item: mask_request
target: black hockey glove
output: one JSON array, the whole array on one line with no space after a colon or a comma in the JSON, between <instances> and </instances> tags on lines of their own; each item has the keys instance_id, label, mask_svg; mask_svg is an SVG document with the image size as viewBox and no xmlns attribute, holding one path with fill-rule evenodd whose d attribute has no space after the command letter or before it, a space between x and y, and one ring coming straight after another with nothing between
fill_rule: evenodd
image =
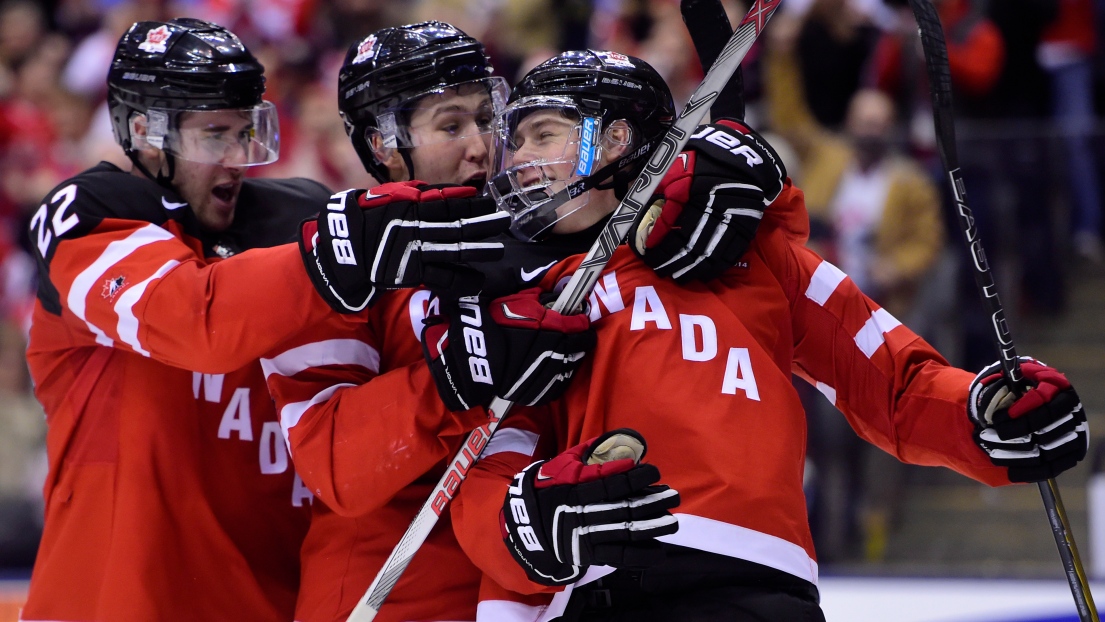
<instances>
[{"instance_id":1,"label":"black hockey glove","mask_svg":"<svg viewBox=\"0 0 1105 622\"><path fill-rule=\"evenodd\" d=\"M619 568L641 568L662 561L664 555L657 537L677 532L678 522L669 510L679 505L679 493L665 485L652 485L660 479L659 470L652 464L639 464L647 449L643 437L633 429L618 429L576 446L550 460L535 462L516 475L508 491L500 517L504 543L532 581L545 585L561 585L577 581L591 564L607 565Z\"/></svg>"},{"instance_id":2,"label":"black hockey glove","mask_svg":"<svg viewBox=\"0 0 1105 622\"><path fill-rule=\"evenodd\" d=\"M1079 397L1065 376L1056 370L1028 357L1020 357L1020 368L1030 389L1019 398L1011 392L1001 372L1001 365L997 362L982 370L971 383L968 406L969 415L975 426L974 439L995 465L1007 467L1010 480L1016 482L1037 482L1054 477L1075 465L1085 457L1088 447L1088 429L1086 416Z\"/></svg>"},{"instance_id":3,"label":"black hockey glove","mask_svg":"<svg viewBox=\"0 0 1105 622\"><path fill-rule=\"evenodd\" d=\"M639 212L633 229L635 237L630 245L634 252L661 276L671 276L678 282L713 280L738 263L755 236L765 209L781 192L787 175L782 161L768 143L752 130L737 121L722 119L715 123L699 126L659 185L654 203Z\"/></svg>"},{"instance_id":4,"label":"black hockey glove","mask_svg":"<svg viewBox=\"0 0 1105 622\"><path fill-rule=\"evenodd\" d=\"M540 299L541 290L533 288L486 303L474 297L464 297L453 303L442 300L442 314L426 318L422 334L423 351L441 398L449 410L458 411L478 406L488 406L496 396L524 405L539 405L555 400L563 394L586 353L595 347L596 339L587 314L562 315L547 308Z\"/></svg>"},{"instance_id":5,"label":"black hockey glove","mask_svg":"<svg viewBox=\"0 0 1105 622\"><path fill-rule=\"evenodd\" d=\"M478 292L483 280L483 274L463 264L476 261L496 261L504 255L502 243L479 241L508 230L510 215L497 211L494 200L477 196L474 188L460 186L431 186L415 181L383 184L367 191L349 190L335 194L317 218L305 221L301 226L300 247L308 273L316 289L333 309L340 313L355 313L374 303L387 290L423 285L458 295Z\"/></svg>"}]
</instances>

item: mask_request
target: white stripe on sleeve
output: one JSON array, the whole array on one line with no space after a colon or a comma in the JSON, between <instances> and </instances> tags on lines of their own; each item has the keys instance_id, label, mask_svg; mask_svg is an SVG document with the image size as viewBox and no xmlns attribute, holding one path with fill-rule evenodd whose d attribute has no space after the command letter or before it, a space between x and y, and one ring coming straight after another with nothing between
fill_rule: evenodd
<instances>
[{"instance_id":1,"label":"white stripe on sleeve","mask_svg":"<svg viewBox=\"0 0 1105 622\"><path fill-rule=\"evenodd\" d=\"M879 309L873 313L871 317L864 325L855 337L855 341L863 353L870 359L874 353L885 341L884 334L901 325L901 322L884 309Z\"/></svg>"},{"instance_id":2,"label":"white stripe on sleeve","mask_svg":"<svg viewBox=\"0 0 1105 622\"><path fill-rule=\"evenodd\" d=\"M805 295L819 305L823 307L828 299L847 275L834 265L827 261L823 261L818 266L812 276Z\"/></svg>"},{"instance_id":3,"label":"white stripe on sleeve","mask_svg":"<svg viewBox=\"0 0 1105 622\"><path fill-rule=\"evenodd\" d=\"M347 387L358 386L350 383L339 383L322 390L309 400L301 402L290 403L284 406L280 412L280 422L283 435L290 452L289 432L291 428L298 424L305 412L311 407L326 401L340 388Z\"/></svg>"},{"instance_id":4,"label":"white stripe on sleeve","mask_svg":"<svg viewBox=\"0 0 1105 622\"><path fill-rule=\"evenodd\" d=\"M118 332L120 340L132 347L136 352L149 358L150 353L141 346L138 336L139 323L133 312L133 307L141 298L149 284L154 280L162 277L170 270L181 263L176 260L170 260L161 266L155 273L145 280L131 287L120 296L114 308L119 318L118 325Z\"/></svg>"},{"instance_id":5,"label":"white stripe on sleeve","mask_svg":"<svg viewBox=\"0 0 1105 622\"><path fill-rule=\"evenodd\" d=\"M266 378L273 374L288 377L310 368L331 365L356 365L374 372L379 372L380 356L377 350L365 342L353 339L333 339L310 343L290 349L272 358L260 358L261 365Z\"/></svg>"},{"instance_id":6,"label":"white stripe on sleeve","mask_svg":"<svg viewBox=\"0 0 1105 622\"><path fill-rule=\"evenodd\" d=\"M99 280L108 269L129 256L140 247L156 242L174 239L171 233L151 223L131 233L124 239L109 243L99 257L77 276L70 288L66 301L68 308L79 318L85 321L91 332L97 336L97 343L104 345L113 345L112 339L108 338L103 330L86 321L86 299Z\"/></svg>"}]
</instances>

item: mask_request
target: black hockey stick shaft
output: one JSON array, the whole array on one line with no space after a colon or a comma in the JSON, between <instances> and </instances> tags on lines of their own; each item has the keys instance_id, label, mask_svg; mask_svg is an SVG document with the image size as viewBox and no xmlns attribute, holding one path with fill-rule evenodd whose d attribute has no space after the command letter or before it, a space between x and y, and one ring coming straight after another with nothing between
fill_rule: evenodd
<instances>
[{"instance_id":1,"label":"black hockey stick shaft","mask_svg":"<svg viewBox=\"0 0 1105 622\"><path fill-rule=\"evenodd\" d=\"M973 264L975 281L985 310L991 319L992 336L999 353L1004 376L1016 393L1023 394L1025 385L1010 332L986 256L979 238L973 214L968 205L957 152L953 114L951 76L944 34L935 8L929 0L908 0L918 25L931 88L938 149L952 188L959 221ZM1050 478L1038 484L1048 518L1081 622L1099 622L1098 616L1056 482Z\"/></svg>"},{"instance_id":2,"label":"black hockey stick shaft","mask_svg":"<svg viewBox=\"0 0 1105 622\"><path fill-rule=\"evenodd\" d=\"M682 17L687 27L704 72L709 70L733 34L733 30L727 15L720 0L681 0L680 9ZM745 112L743 69L739 67L733 76L719 94L711 109L711 118L715 120L722 117L736 118L743 121Z\"/></svg>"},{"instance_id":3,"label":"black hockey stick shaft","mask_svg":"<svg viewBox=\"0 0 1105 622\"><path fill-rule=\"evenodd\" d=\"M555 301L553 309L562 314L578 313L617 248L627 236L636 215L648 201L717 96L730 78L779 5L782 0L756 0L659 145L652 151L645 166L607 222L594 244ZM372 622L390 593L467 476L469 471L513 404L496 397L490 405L488 422L470 433L458 454L448 464L444 473L348 618L348 622Z\"/></svg>"}]
</instances>

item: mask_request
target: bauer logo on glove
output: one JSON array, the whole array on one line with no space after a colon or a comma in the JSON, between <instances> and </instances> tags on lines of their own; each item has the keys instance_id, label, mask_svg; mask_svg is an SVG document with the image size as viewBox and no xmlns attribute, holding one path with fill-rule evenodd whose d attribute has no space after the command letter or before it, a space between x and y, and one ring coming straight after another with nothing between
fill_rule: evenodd
<instances>
[{"instance_id":1,"label":"bauer logo on glove","mask_svg":"<svg viewBox=\"0 0 1105 622\"><path fill-rule=\"evenodd\" d=\"M761 137L741 123L721 119L717 123L700 126L690 138L685 149L659 184L656 201L638 213L631 249L661 276L670 276L680 282L693 280L708 281L716 278L739 262L754 238L766 207L778 197L784 187L786 172L780 158Z\"/></svg>"},{"instance_id":2,"label":"bauer logo on glove","mask_svg":"<svg viewBox=\"0 0 1105 622\"><path fill-rule=\"evenodd\" d=\"M422 335L423 352L442 400L450 410L459 411L478 406L488 406L495 396L524 405L546 404L562 395L585 356L595 345L595 333L586 314L561 315L542 304L540 289L533 288L486 303L475 297L465 297L454 303L443 298L441 305L442 314L426 318Z\"/></svg>"},{"instance_id":3,"label":"bauer logo on glove","mask_svg":"<svg viewBox=\"0 0 1105 622\"><path fill-rule=\"evenodd\" d=\"M368 191L348 190L334 194L318 218L306 221L301 228L300 245L305 265L316 289L334 310L341 313L354 313L372 304L387 290L423 286L460 295L478 292L484 276L466 263L499 260L503 254L503 244L485 239L507 231L510 216L498 211L493 201L476 195L475 189L464 186L430 186L417 181L384 184Z\"/></svg>"},{"instance_id":4,"label":"bauer logo on glove","mask_svg":"<svg viewBox=\"0 0 1105 622\"><path fill-rule=\"evenodd\" d=\"M680 504L679 493L664 485L655 485L661 476L655 465L639 463L646 453L645 439L632 429L618 429L575 446L551 460L535 462L516 475L505 499L500 518L504 541L513 556L532 581L545 585L563 585L577 580L590 565L599 564L622 568L646 567L662 561L664 554L656 538L677 532L679 522L669 511Z\"/></svg>"}]
</instances>

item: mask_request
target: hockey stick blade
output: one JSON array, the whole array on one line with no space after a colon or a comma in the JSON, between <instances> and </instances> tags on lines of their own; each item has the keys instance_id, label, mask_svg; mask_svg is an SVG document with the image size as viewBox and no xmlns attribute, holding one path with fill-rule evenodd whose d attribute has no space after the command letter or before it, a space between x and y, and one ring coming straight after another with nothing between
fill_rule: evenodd
<instances>
[{"instance_id":1,"label":"hockey stick blade","mask_svg":"<svg viewBox=\"0 0 1105 622\"><path fill-rule=\"evenodd\" d=\"M938 149L950 182L963 235L972 260L976 285L986 312L991 318L992 337L999 353L1004 375L1015 392L1023 395L1025 387L1014 345L988 262L977 232L975 220L967 202L967 196L960 169L956 143L952 99L951 75L944 35L936 10L929 0L908 0L918 25L931 88ZM1037 483L1081 622L1100 622L1056 482L1051 478Z\"/></svg>"},{"instance_id":2,"label":"hockey stick blade","mask_svg":"<svg viewBox=\"0 0 1105 622\"><path fill-rule=\"evenodd\" d=\"M652 153L646 165L606 224L599 237L554 303L553 309L563 314L578 311L616 249L626 237L634 217L649 199L718 94L735 71L780 4L782 0L756 0L660 144ZM445 472L349 617L348 622L371 622L456 492L474 462L512 406L511 402L497 398L491 404L489 421L469 434L461 450L449 464Z\"/></svg>"},{"instance_id":3,"label":"hockey stick blade","mask_svg":"<svg viewBox=\"0 0 1105 622\"><path fill-rule=\"evenodd\" d=\"M681 14L701 63L703 70L708 72L732 35L733 30L723 6L720 0L681 0L680 5ZM736 71L711 107L711 118L715 120L722 117L729 117L744 120L745 114L743 71L739 66Z\"/></svg>"}]
</instances>

